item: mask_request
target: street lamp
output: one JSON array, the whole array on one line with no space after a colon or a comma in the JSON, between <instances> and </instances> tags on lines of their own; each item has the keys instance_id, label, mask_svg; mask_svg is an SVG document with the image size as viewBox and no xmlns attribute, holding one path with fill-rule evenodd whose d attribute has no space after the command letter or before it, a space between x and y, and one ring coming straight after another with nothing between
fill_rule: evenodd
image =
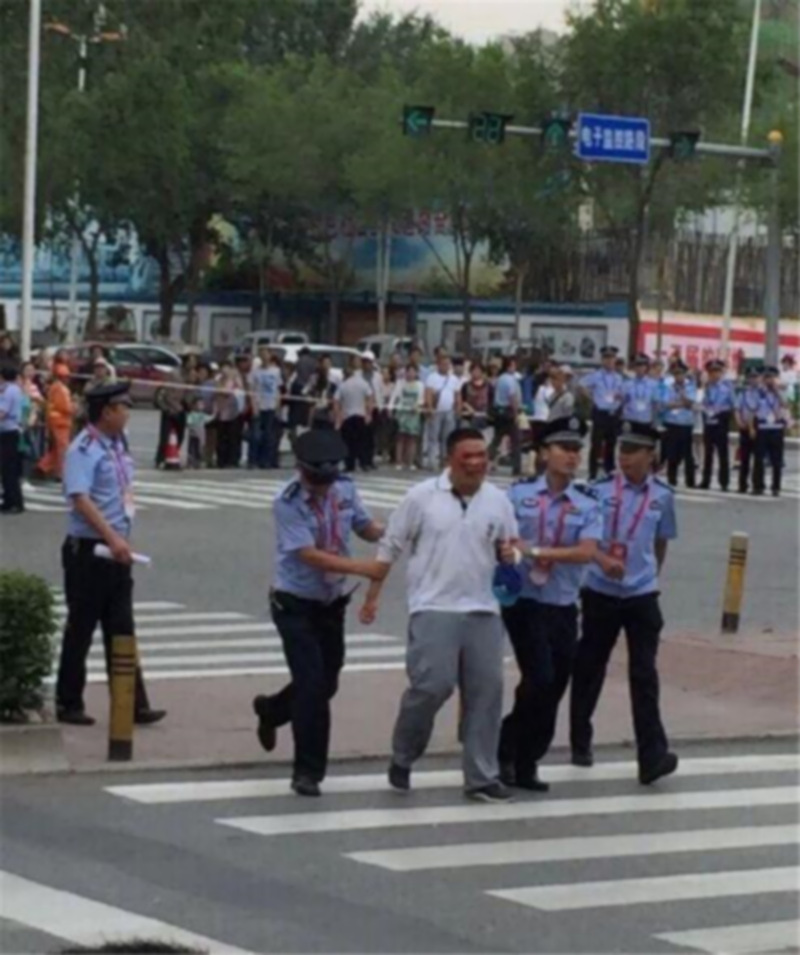
<instances>
[{"instance_id":1,"label":"street lamp","mask_svg":"<svg viewBox=\"0 0 800 955\"><path fill-rule=\"evenodd\" d=\"M102 3L95 15L92 34L76 34L64 23L57 21L48 22L44 27L45 31L66 37L78 44L79 56L77 89L79 93L84 93L86 85L86 68L89 43L94 45L106 42L119 42L125 39L125 31L103 31L102 27L105 21L106 13ZM67 330L77 329L77 304L79 269L81 250L80 238L77 233L72 236ZM80 200L79 188L76 184L74 203L77 209Z\"/></svg>"},{"instance_id":2,"label":"street lamp","mask_svg":"<svg viewBox=\"0 0 800 955\"><path fill-rule=\"evenodd\" d=\"M33 266L34 262L36 170L37 158L41 13L41 0L30 0L28 68L27 108L24 189L22 295L20 325L20 350L23 361L30 357L32 320Z\"/></svg>"}]
</instances>

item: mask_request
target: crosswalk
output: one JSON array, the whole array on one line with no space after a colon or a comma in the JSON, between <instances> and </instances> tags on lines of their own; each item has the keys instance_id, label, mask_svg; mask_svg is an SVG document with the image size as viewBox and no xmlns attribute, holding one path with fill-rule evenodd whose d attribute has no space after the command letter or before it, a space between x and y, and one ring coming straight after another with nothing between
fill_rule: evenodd
<instances>
[{"instance_id":1,"label":"crosswalk","mask_svg":"<svg viewBox=\"0 0 800 955\"><path fill-rule=\"evenodd\" d=\"M682 760L678 775L651 791L637 786L633 761L600 762L591 770L562 765L543 767L543 775L556 786L548 797L521 795L513 804L488 806L466 803L461 796L461 773L451 769L414 772L412 794L402 796L389 791L382 772L329 776L324 785L325 799L307 804L287 797L289 780L256 778L167 781L108 786L108 795L163 813L195 807L221 833L232 829L263 840L265 858L272 853L273 840L293 839L293 851L304 865L323 865L333 855L345 866L364 867L378 880L398 880L398 894L435 892L441 904L448 904L444 892L477 894L488 903L546 914L613 912L633 925L629 951L646 950L636 944L636 933L681 950L745 955L797 951L800 929L797 910L799 830L798 817L800 755L796 752L758 752L729 756L693 756Z\"/></svg>"},{"instance_id":2,"label":"crosswalk","mask_svg":"<svg viewBox=\"0 0 800 955\"><path fill-rule=\"evenodd\" d=\"M204 472L197 472L197 476L185 473L168 477L155 476L137 480L134 485L138 509L146 511L152 508L172 509L181 512L207 511L229 508L267 512L277 492L286 482L288 475L271 478L249 478L207 477ZM369 474L356 477L363 502L373 510L386 512L394 509L412 485L430 475L418 472L395 476ZM713 490L706 491L681 489L677 493L677 499L685 504L714 507L727 502L761 505L776 502L770 495L758 498ZM33 513L59 513L67 509L59 486L35 484L26 489L26 508ZM787 482L784 497L800 501L800 486L793 475ZM498 486L507 487L511 482L510 478L502 476L491 478Z\"/></svg>"},{"instance_id":3,"label":"crosswalk","mask_svg":"<svg viewBox=\"0 0 800 955\"><path fill-rule=\"evenodd\" d=\"M148 680L183 680L288 673L280 640L273 622L244 613L224 610L211 612L193 610L180 603L168 601L142 601L134 603L138 649ZM347 634L347 670L356 672L389 669L402 669L405 665L405 643L403 638L381 633L365 632ZM104 682L106 678L101 631L97 631L93 642L88 664L89 683ZM66 620L66 607L63 592L55 591L56 613L60 623Z\"/></svg>"}]
</instances>

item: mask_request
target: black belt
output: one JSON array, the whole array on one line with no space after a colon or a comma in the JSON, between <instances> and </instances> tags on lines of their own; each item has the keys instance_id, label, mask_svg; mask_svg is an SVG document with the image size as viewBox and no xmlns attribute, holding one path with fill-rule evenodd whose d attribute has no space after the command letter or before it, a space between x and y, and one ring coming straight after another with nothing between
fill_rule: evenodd
<instances>
[{"instance_id":1,"label":"black belt","mask_svg":"<svg viewBox=\"0 0 800 955\"><path fill-rule=\"evenodd\" d=\"M330 602L302 597L296 595L286 591L270 589L270 599L281 610L316 611L337 610L347 606L351 599L352 593L340 597Z\"/></svg>"}]
</instances>

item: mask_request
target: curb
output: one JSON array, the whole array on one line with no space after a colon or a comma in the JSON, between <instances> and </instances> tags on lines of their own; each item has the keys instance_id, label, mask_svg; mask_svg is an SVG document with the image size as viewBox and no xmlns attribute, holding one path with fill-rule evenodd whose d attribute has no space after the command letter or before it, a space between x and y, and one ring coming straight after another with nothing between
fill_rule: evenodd
<instances>
[{"instance_id":1,"label":"curb","mask_svg":"<svg viewBox=\"0 0 800 955\"><path fill-rule=\"evenodd\" d=\"M0 725L0 777L62 773L72 771L67 755L61 729L57 724L36 724L32 725Z\"/></svg>"},{"instance_id":2,"label":"curb","mask_svg":"<svg viewBox=\"0 0 800 955\"><path fill-rule=\"evenodd\" d=\"M104 774L123 775L140 772L144 773L227 770L239 771L261 769L277 770L291 770L292 759L260 760L179 760L151 761L83 766L67 765L59 769L30 771L55 775L91 776ZM741 734L728 737L695 735L670 737L672 743L689 745L716 742L730 744L742 744L758 742L779 741L784 742L793 740L800 745L800 731L796 728L747 735ZM345 763L364 763L380 759L388 761L388 752L382 751L378 753L359 753L331 756L328 764L334 766ZM599 744L594 747L596 753L621 748L634 750L635 746L633 739L627 738L621 740ZM459 745L425 754L430 758L454 758L461 754ZM565 745L551 747L550 753L567 754L570 748Z\"/></svg>"}]
</instances>

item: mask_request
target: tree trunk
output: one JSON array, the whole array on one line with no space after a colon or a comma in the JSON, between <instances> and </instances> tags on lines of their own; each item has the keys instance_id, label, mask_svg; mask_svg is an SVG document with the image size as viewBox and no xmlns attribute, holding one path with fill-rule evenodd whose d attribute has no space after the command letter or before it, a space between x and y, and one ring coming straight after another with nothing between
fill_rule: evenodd
<instances>
[{"instance_id":1,"label":"tree trunk","mask_svg":"<svg viewBox=\"0 0 800 955\"><path fill-rule=\"evenodd\" d=\"M629 334L628 351L630 359L633 360L639 348L640 317L639 310L639 268L642 255L644 240L644 212L639 215L634 231L629 260L629 277L627 299L629 318Z\"/></svg>"},{"instance_id":2,"label":"tree trunk","mask_svg":"<svg viewBox=\"0 0 800 955\"><path fill-rule=\"evenodd\" d=\"M516 267L515 294L515 298L514 303L515 307L514 336L516 340L520 340L521 336L522 305L524 285L526 274L526 270L525 265L521 264Z\"/></svg>"},{"instance_id":3,"label":"tree trunk","mask_svg":"<svg viewBox=\"0 0 800 955\"><path fill-rule=\"evenodd\" d=\"M160 246L155 255L159 268L159 304L160 310L158 332L159 336L165 339L169 339L171 332L171 328L174 309L174 288L171 278L169 251L166 246Z\"/></svg>"},{"instance_id":4,"label":"tree trunk","mask_svg":"<svg viewBox=\"0 0 800 955\"><path fill-rule=\"evenodd\" d=\"M87 258L89 269L89 309L87 323L84 332L84 340L96 334L98 325L99 309L99 287L100 279L97 258L97 247L95 243L90 252L87 246Z\"/></svg>"},{"instance_id":5,"label":"tree trunk","mask_svg":"<svg viewBox=\"0 0 800 955\"><path fill-rule=\"evenodd\" d=\"M471 270L473 251L465 248L463 258L463 285L462 289L464 322L463 339L463 348L465 357L468 358L472 355L472 319L471 296Z\"/></svg>"}]
</instances>

